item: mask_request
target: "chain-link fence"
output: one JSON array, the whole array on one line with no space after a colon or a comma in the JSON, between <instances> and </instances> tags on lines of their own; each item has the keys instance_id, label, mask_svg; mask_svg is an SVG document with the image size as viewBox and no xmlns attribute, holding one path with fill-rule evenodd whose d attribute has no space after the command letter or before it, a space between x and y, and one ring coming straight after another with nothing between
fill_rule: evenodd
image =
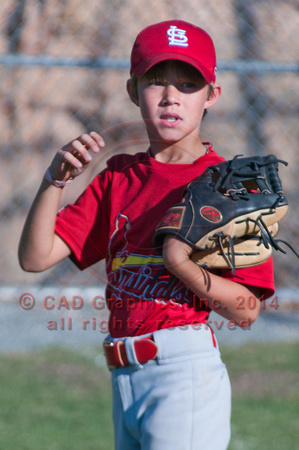
<instances>
[{"instance_id":1,"label":"chain-link fence","mask_svg":"<svg viewBox=\"0 0 299 450\"><path fill-rule=\"evenodd\" d=\"M39 275L24 274L17 264L17 245L25 217L44 172L57 149L86 130L95 130L106 136L107 149L84 179L68 187L63 202L74 199L108 155L115 152L146 149L138 108L131 103L125 89L130 51L136 34L144 27L154 22L176 18L190 21L206 29L213 36L218 56L218 78L223 90L221 99L209 113L202 128L204 138L213 141L214 147L224 157L229 158L236 154L252 154L273 153L289 162L289 167L281 169L281 177L291 205L287 217L282 222L280 235L294 245L298 242L297 177L299 162L297 153L299 133L298 120L299 65L298 60L299 41L298 37L299 15L299 0L214 0L209 2L201 0L181 1L103 0L2 0L0 7L0 112L1 183L0 228L1 235L0 282L7 285L50 284L96 285L103 276L103 264L81 274L68 260ZM276 282L281 287L298 285L298 260L289 252L288 256L275 254Z\"/></svg>"}]
</instances>

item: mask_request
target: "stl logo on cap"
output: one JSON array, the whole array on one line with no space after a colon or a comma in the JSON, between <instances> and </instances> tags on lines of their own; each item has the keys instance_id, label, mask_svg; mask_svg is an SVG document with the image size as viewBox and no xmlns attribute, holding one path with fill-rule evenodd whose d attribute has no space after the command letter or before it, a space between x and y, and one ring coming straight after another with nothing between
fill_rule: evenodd
<instances>
[{"instance_id":1,"label":"stl logo on cap","mask_svg":"<svg viewBox=\"0 0 299 450\"><path fill-rule=\"evenodd\" d=\"M173 45L187 47L188 45L188 39L186 35L186 30L179 29L175 26L170 26L170 27L167 31L169 45Z\"/></svg>"}]
</instances>

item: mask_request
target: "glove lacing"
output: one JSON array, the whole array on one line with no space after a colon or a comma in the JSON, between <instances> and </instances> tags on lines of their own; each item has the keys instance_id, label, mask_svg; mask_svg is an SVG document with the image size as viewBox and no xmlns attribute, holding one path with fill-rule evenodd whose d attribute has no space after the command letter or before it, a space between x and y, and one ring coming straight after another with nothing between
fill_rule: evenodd
<instances>
[{"instance_id":1,"label":"glove lacing","mask_svg":"<svg viewBox=\"0 0 299 450\"><path fill-rule=\"evenodd\" d=\"M260 235L248 235L248 239L253 238L258 238L260 242L256 245L264 245L268 249L271 245L276 251L280 251L286 255L286 251L282 249L279 243L284 243L299 259L299 255L293 247L289 243L284 240L280 239L274 239L274 238L262 218L262 216L259 216L258 219L247 218L246 221L248 222L252 222L258 227L260 231ZM235 262L234 239L229 235L222 232L210 237L210 240L214 240L216 245L220 250L221 254L225 260L230 269L232 270L233 276L235 276L235 271L236 269ZM227 243L227 249L224 248Z\"/></svg>"}]
</instances>

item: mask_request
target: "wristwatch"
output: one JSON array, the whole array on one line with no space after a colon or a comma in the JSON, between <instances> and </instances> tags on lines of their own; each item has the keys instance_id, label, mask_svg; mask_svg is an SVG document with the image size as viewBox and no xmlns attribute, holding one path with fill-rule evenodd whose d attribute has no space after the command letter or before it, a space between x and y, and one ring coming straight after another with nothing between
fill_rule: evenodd
<instances>
[{"instance_id":1,"label":"wristwatch","mask_svg":"<svg viewBox=\"0 0 299 450\"><path fill-rule=\"evenodd\" d=\"M54 179L52 177L50 173L49 169L49 167L45 173L45 179L52 185L58 188L62 188L66 185L73 181L73 178L70 178L66 181L62 181Z\"/></svg>"}]
</instances>

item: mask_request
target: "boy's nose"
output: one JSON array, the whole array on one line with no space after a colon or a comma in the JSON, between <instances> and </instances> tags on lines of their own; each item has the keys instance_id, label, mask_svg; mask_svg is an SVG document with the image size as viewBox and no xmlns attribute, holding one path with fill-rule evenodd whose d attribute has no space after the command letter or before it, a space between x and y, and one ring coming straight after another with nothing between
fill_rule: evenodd
<instances>
[{"instance_id":1,"label":"boy's nose","mask_svg":"<svg viewBox=\"0 0 299 450\"><path fill-rule=\"evenodd\" d=\"M180 95L179 91L174 85L170 84L166 85L168 86L165 86L163 94L162 103L163 105L172 104L179 104L180 102L180 98L179 100Z\"/></svg>"}]
</instances>

